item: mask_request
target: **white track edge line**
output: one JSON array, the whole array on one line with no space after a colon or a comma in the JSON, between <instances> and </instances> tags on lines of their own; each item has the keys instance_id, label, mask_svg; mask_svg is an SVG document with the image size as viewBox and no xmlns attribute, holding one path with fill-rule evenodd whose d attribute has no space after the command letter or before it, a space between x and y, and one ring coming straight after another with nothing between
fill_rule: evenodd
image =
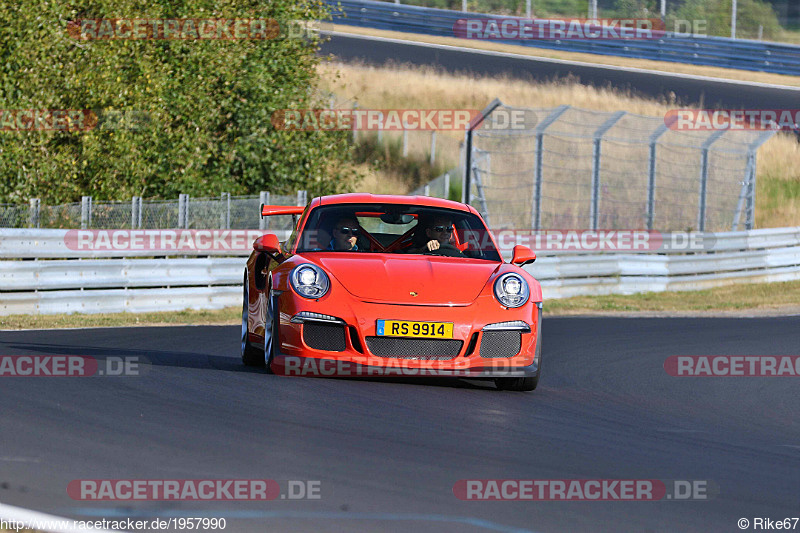
<instances>
[{"instance_id":1,"label":"white track edge line","mask_svg":"<svg viewBox=\"0 0 800 533\"><path fill-rule=\"evenodd\" d=\"M59 528L55 527L48 529L36 529L39 531L46 531L49 533L70 533L83 532L104 533L118 533L107 530L74 527L74 523L81 521L47 514L19 507L12 506L0 503L0 519L7 521L22 522L31 525L34 521L39 523L46 522L54 523L57 522L73 522L73 527L63 527Z\"/></svg>"}]
</instances>

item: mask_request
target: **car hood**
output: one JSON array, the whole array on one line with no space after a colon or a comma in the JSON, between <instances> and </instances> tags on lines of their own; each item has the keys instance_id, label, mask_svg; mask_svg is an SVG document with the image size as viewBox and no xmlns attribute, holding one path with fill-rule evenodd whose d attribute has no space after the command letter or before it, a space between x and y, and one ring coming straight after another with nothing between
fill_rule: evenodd
<instances>
[{"instance_id":1,"label":"car hood","mask_svg":"<svg viewBox=\"0 0 800 533\"><path fill-rule=\"evenodd\" d=\"M474 301L482 291L490 277L503 264L484 260L415 255L401 256L370 254L349 255L328 254L314 258L317 263L343 285L345 289L356 297L366 301L419 305L466 305Z\"/></svg>"}]
</instances>

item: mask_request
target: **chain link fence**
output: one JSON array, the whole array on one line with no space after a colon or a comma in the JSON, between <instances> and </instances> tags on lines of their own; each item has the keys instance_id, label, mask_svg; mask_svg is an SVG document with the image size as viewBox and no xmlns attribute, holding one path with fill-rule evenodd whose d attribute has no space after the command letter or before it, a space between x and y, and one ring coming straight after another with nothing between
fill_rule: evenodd
<instances>
[{"instance_id":1,"label":"chain link fence","mask_svg":"<svg viewBox=\"0 0 800 533\"><path fill-rule=\"evenodd\" d=\"M774 131L675 131L667 127L663 118L642 116L624 112L597 112L565 106L542 109L513 108L500 104L472 134L470 189L471 203L482 212L491 228L604 229L643 228L665 230L727 231L753 228L757 149L773 135ZM524 128L493 128L493 118L500 110L507 116L511 110L524 118Z\"/></svg>"},{"instance_id":2,"label":"chain link fence","mask_svg":"<svg viewBox=\"0 0 800 533\"><path fill-rule=\"evenodd\" d=\"M194 198L182 193L178 200L145 200L140 197L133 197L130 201L118 202L94 202L92 197L85 196L80 203L53 205L42 205L39 199L31 199L28 205L0 204L0 228L101 229L257 229L288 230L292 228L292 216L260 218L260 204L306 206L308 200L307 191L300 190L294 195L276 195L266 191L254 196L234 196L224 192L220 197Z\"/></svg>"}]
</instances>

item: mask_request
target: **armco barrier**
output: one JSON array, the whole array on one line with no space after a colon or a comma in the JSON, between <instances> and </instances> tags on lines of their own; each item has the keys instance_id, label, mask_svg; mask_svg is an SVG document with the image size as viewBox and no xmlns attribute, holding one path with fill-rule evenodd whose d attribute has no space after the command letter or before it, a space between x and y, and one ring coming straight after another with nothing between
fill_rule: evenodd
<instances>
[{"instance_id":1,"label":"armco barrier","mask_svg":"<svg viewBox=\"0 0 800 533\"><path fill-rule=\"evenodd\" d=\"M718 37L683 37L668 32L663 38L647 40L618 39L614 40L531 40L497 41L507 43L548 49L674 62L792 75L800 75L800 46L780 43ZM430 35L454 37L453 25L460 19L499 19L508 17L446 10L367 0L326 0L334 13L333 22L340 24ZM336 5L341 3L341 12Z\"/></svg>"},{"instance_id":2,"label":"armco barrier","mask_svg":"<svg viewBox=\"0 0 800 533\"><path fill-rule=\"evenodd\" d=\"M242 276L247 249L240 251L236 257L185 257L190 255L209 256L208 251L173 254L168 257L141 257L142 251L113 252L118 258L101 259L92 253L77 251L61 245L68 230L34 230L0 229L0 315L19 314L90 313L172 311L187 309L216 309L241 304ZM592 253L569 251L541 251L538 260L525 268L541 282L545 300L577 295L620 294L650 291L694 290L735 283L800 280L800 227L721 233L704 236L711 245L707 250L697 253ZM501 239L501 253L508 258L515 243L512 239Z\"/></svg>"}]
</instances>

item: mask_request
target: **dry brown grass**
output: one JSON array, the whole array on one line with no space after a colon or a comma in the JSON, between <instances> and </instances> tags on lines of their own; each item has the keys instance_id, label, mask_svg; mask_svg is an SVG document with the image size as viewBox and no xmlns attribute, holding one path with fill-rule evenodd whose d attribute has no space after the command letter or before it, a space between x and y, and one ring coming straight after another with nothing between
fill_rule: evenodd
<instances>
[{"instance_id":1,"label":"dry brown grass","mask_svg":"<svg viewBox=\"0 0 800 533\"><path fill-rule=\"evenodd\" d=\"M713 77L750 82L756 82L792 86L800 86L800 78L795 76L721 68L651 60L626 58L582 53L565 52L515 45L501 44L492 42L425 35L332 24L329 28L341 32L399 39L485 50L538 57L566 60L616 66ZM787 32L786 37L796 38L796 33Z\"/></svg>"},{"instance_id":2,"label":"dry brown grass","mask_svg":"<svg viewBox=\"0 0 800 533\"><path fill-rule=\"evenodd\" d=\"M500 98L505 104L523 107L553 107L564 104L599 111L613 111L624 109L632 113L656 116L663 116L667 110L674 108L674 104L635 97L622 91L611 89L598 89L582 85L576 79L545 83L526 81L504 77L489 77L445 73L432 67L418 67L398 66L378 67L359 64L331 62L320 65L319 70L325 88L358 101L361 107L384 108L406 108L423 106L430 108L483 109L493 98ZM335 80L337 72L342 75Z\"/></svg>"},{"instance_id":3,"label":"dry brown grass","mask_svg":"<svg viewBox=\"0 0 800 533\"><path fill-rule=\"evenodd\" d=\"M88 327L110 327L204 325L233 324L241 322L241 306L215 310L188 310L173 312L86 314L20 315L0 316L0 330L69 328Z\"/></svg>"},{"instance_id":4,"label":"dry brown grass","mask_svg":"<svg viewBox=\"0 0 800 533\"><path fill-rule=\"evenodd\" d=\"M545 301L545 308L548 315L601 314L608 312L658 313L677 314L740 314L745 310L747 315L775 315L800 313L797 296L800 291L800 281L791 282L744 284L737 284L700 291L663 292L657 293L652 292L629 295L584 296Z\"/></svg>"},{"instance_id":5,"label":"dry brown grass","mask_svg":"<svg viewBox=\"0 0 800 533\"><path fill-rule=\"evenodd\" d=\"M359 190L376 194L403 194L407 192L408 186L407 181L391 173L378 171L371 166L366 164L361 164L357 168L364 177L359 186Z\"/></svg>"},{"instance_id":6,"label":"dry brown grass","mask_svg":"<svg viewBox=\"0 0 800 533\"><path fill-rule=\"evenodd\" d=\"M480 109L497 97L509 106L547 108L565 104L596 111L613 111L624 110L635 114L658 117L680 105L674 102L644 99L623 91L607 88L600 89L583 85L574 80L543 83L536 83L503 77L485 77L445 73L433 68L397 66L378 67L355 64L327 63L319 67L323 88L334 92L342 98L356 100L362 108L453 108ZM779 135L774 137L759 150L756 227L800 226L800 146L791 136ZM458 157L458 145L464 134L460 132L444 131L439 134L439 156L455 163ZM405 193L401 180L384 178L375 173L361 188L368 191L378 186L382 192ZM410 138L410 150L422 153L429 149L429 132L413 132Z\"/></svg>"},{"instance_id":7,"label":"dry brown grass","mask_svg":"<svg viewBox=\"0 0 800 533\"><path fill-rule=\"evenodd\" d=\"M756 227L773 227L800 226L800 143L793 137L786 135L781 135L773 138L758 151L758 173L756 205Z\"/></svg>"}]
</instances>

